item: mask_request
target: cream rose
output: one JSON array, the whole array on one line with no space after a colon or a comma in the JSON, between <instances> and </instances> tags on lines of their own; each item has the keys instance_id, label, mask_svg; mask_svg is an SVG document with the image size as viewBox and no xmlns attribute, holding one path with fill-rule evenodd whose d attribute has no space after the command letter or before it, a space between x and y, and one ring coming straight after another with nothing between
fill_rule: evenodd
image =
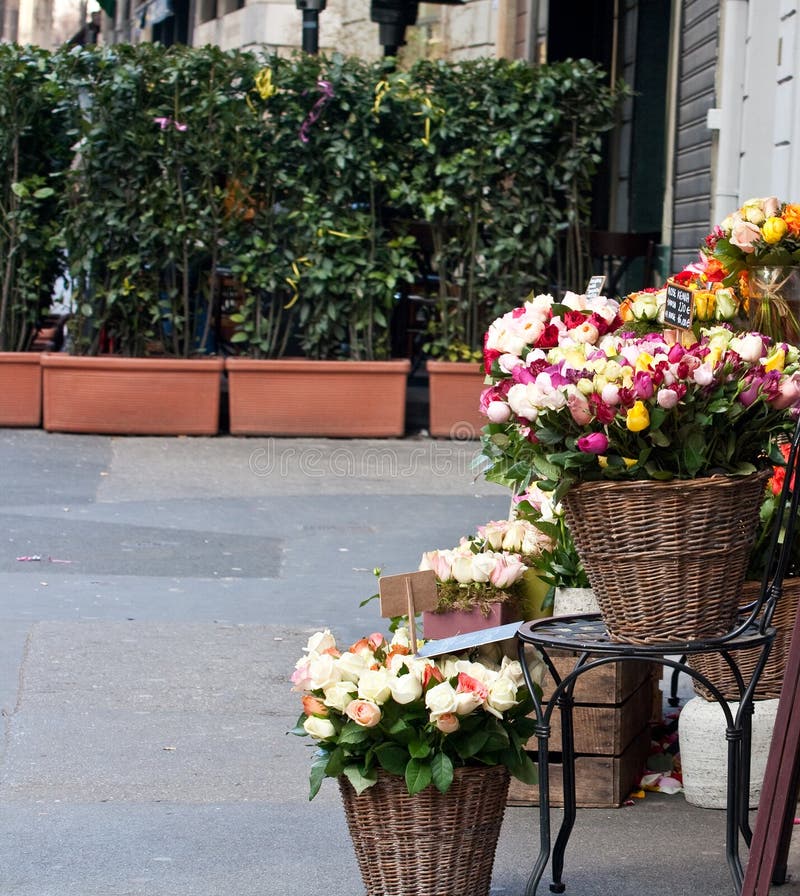
<instances>
[{"instance_id":1,"label":"cream rose","mask_svg":"<svg viewBox=\"0 0 800 896\"><path fill-rule=\"evenodd\" d=\"M457 706L456 694L455 690L449 682L445 681L429 689L425 696L425 703L433 719L447 713L455 713Z\"/></svg>"},{"instance_id":2,"label":"cream rose","mask_svg":"<svg viewBox=\"0 0 800 896\"><path fill-rule=\"evenodd\" d=\"M371 701L379 705L385 703L391 696L390 680L391 676L388 670L383 668L373 670L368 670L363 673L359 679L358 684L358 693L359 697L365 700Z\"/></svg>"},{"instance_id":3,"label":"cream rose","mask_svg":"<svg viewBox=\"0 0 800 896\"><path fill-rule=\"evenodd\" d=\"M329 629L324 629L326 630L317 632L310 637L307 643L306 652L313 654L321 654L325 652L336 648L335 640Z\"/></svg>"},{"instance_id":4,"label":"cream rose","mask_svg":"<svg viewBox=\"0 0 800 896\"><path fill-rule=\"evenodd\" d=\"M414 674L407 674L390 678L389 683L392 698L399 704L407 704L419 699L422 693L422 684Z\"/></svg>"},{"instance_id":5,"label":"cream rose","mask_svg":"<svg viewBox=\"0 0 800 896\"><path fill-rule=\"evenodd\" d=\"M343 713L348 704L352 701L357 689L355 684L350 681L341 681L333 684L324 691L324 704Z\"/></svg>"},{"instance_id":6,"label":"cream rose","mask_svg":"<svg viewBox=\"0 0 800 896\"><path fill-rule=\"evenodd\" d=\"M517 689L513 682L509 679L504 677L499 677L489 685L487 704L487 709L497 711L493 714L499 715L515 706L517 702L516 695Z\"/></svg>"},{"instance_id":7,"label":"cream rose","mask_svg":"<svg viewBox=\"0 0 800 896\"><path fill-rule=\"evenodd\" d=\"M312 658L308 667L308 672L310 679L310 690L325 689L341 679L341 673L336 660L330 655L324 654Z\"/></svg>"},{"instance_id":8,"label":"cream rose","mask_svg":"<svg viewBox=\"0 0 800 896\"><path fill-rule=\"evenodd\" d=\"M337 659L336 664L343 679L353 682L357 682L362 674L369 669L370 664L368 658L361 654L352 653L348 651L344 653Z\"/></svg>"},{"instance_id":9,"label":"cream rose","mask_svg":"<svg viewBox=\"0 0 800 896\"><path fill-rule=\"evenodd\" d=\"M315 738L323 740L331 738L336 735L336 730L332 722L328 719L320 718L313 716L306 719L302 725L307 734Z\"/></svg>"}]
</instances>

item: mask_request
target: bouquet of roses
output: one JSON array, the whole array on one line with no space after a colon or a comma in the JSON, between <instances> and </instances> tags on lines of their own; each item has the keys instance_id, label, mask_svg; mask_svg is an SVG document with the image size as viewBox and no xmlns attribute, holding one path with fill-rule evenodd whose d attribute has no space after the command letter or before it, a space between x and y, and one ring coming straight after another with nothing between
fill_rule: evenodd
<instances>
[{"instance_id":1,"label":"bouquet of roses","mask_svg":"<svg viewBox=\"0 0 800 896\"><path fill-rule=\"evenodd\" d=\"M346 776L358 793L376 783L379 769L404 778L410 795L432 784L442 793L450 788L455 767L504 764L514 776L527 783L535 783L537 771L524 746L534 730L534 722L528 715L533 705L519 662L496 653L478 652L464 656L449 656L427 659L411 655L407 630L399 629L389 643L379 632L363 638L342 652L328 630L313 634L292 675L293 690L301 692L303 709L293 733L312 737L318 748L312 765L310 799L316 795L324 777ZM534 659L531 668L532 681L540 682L545 669L540 659Z\"/></svg>"},{"instance_id":2,"label":"bouquet of roses","mask_svg":"<svg viewBox=\"0 0 800 896\"><path fill-rule=\"evenodd\" d=\"M507 602L518 604L523 597L525 573L552 544L550 537L525 519L492 521L478 528L477 534L463 538L456 548L431 550L422 554L419 570L432 570L436 576L438 597L437 613L478 608L487 616L490 604Z\"/></svg>"},{"instance_id":3,"label":"bouquet of roses","mask_svg":"<svg viewBox=\"0 0 800 896\"><path fill-rule=\"evenodd\" d=\"M665 333L638 336L603 325L608 317L592 313L582 325L562 326L575 318L564 315L560 327L553 321L559 309L548 295L526 303L512 320L531 319L537 322L526 330L534 339L498 340L497 335L507 329L509 314L494 323L487 334L485 363L493 383L483 393L481 405L490 421L483 435L483 453L494 481L509 481L518 493L536 479L554 491L555 501L576 481L603 479L654 479L693 478L715 474L744 475L754 472L769 452L775 435L793 428L789 410L800 401L800 369L798 348L754 332L738 335L725 325L703 330L700 340L688 347L672 342ZM548 334L555 326L556 342Z\"/></svg>"},{"instance_id":4,"label":"bouquet of roses","mask_svg":"<svg viewBox=\"0 0 800 896\"><path fill-rule=\"evenodd\" d=\"M735 284L741 273L754 266L792 266L800 263L800 205L783 202L773 197L748 199L741 207L722 221L705 239L700 253L724 270L726 283Z\"/></svg>"}]
</instances>

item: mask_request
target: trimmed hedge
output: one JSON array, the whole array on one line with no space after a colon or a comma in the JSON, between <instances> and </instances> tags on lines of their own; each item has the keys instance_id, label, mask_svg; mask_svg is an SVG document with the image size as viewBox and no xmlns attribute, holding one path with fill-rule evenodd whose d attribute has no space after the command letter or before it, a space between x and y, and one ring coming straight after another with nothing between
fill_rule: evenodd
<instances>
[{"instance_id":1,"label":"trimmed hedge","mask_svg":"<svg viewBox=\"0 0 800 896\"><path fill-rule=\"evenodd\" d=\"M580 237L587 223L589 185L599 158L600 137L613 123L617 99L602 71L584 60L543 66L487 59L457 64L421 61L406 72L392 71L385 61L371 62L340 56L265 56L252 52L145 45L43 51L0 45L0 245L2 298L0 335L6 347L25 348L24 326L38 316L61 269L68 268L74 296L73 339L75 352L166 353L181 356L216 349L212 326L213 286L225 270L241 285L235 340L244 353L275 358L291 347L315 358L382 358L390 354L390 321L399 294L420 275L420 250L413 234L422 221L430 237L434 310L429 351L441 357L477 349L489 319L532 289L581 288L587 276Z\"/></svg>"}]
</instances>

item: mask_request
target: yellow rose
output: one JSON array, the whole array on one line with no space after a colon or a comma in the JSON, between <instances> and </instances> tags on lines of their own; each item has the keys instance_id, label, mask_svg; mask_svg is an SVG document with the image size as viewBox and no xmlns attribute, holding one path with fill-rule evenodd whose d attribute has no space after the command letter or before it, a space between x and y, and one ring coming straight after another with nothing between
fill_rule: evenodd
<instances>
[{"instance_id":1,"label":"yellow rose","mask_svg":"<svg viewBox=\"0 0 800 896\"><path fill-rule=\"evenodd\" d=\"M580 392L584 395L591 395L595 390L595 385L591 379L583 377L576 384L579 392Z\"/></svg>"},{"instance_id":2,"label":"yellow rose","mask_svg":"<svg viewBox=\"0 0 800 896\"><path fill-rule=\"evenodd\" d=\"M762 227L762 234L765 241L769 244L774 245L780 242L786 234L788 229L786 222L780 217L773 216L766 219Z\"/></svg>"},{"instance_id":3,"label":"yellow rose","mask_svg":"<svg viewBox=\"0 0 800 896\"><path fill-rule=\"evenodd\" d=\"M643 401L639 400L627 411L626 426L629 431L635 432L639 432L645 429L649 426L650 420L649 413Z\"/></svg>"},{"instance_id":4,"label":"yellow rose","mask_svg":"<svg viewBox=\"0 0 800 896\"><path fill-rule=\"evenodd\" d=\"M781 347L777 347L764 365L765 371L777 370L782 372L785 366L786 354L785 350Z\"/></svg>"},{"instance_id":5,"label":"yellow rose","mask_svg":"<svg viewBox=\"0 0 800 896\"><path fill-rule=\"evenodd\" d=\"M714 315L715 303L715 296L713 292L702 290L698 290L694 292L694 309L697 319L701 321L708 321L712 319Z\"/></svg>"}]
</instances>

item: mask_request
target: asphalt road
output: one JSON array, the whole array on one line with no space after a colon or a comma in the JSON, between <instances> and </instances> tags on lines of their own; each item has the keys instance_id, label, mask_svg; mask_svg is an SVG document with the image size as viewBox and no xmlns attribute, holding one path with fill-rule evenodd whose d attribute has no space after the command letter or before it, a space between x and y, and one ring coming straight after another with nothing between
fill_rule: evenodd
<instances>
[{"instance_id":1,"label":"asphalt road","mask_svg":"<svg viewBox=\"0 0 800 896\"><path fill-rule=\"evenodd\" d=\"M0 896L315 896L363 893L334 782L328 781L314 802L307 801L308 744L286 734L300 711L287 679L311 631L329 626L343 643L381 627L376 603L359 604L376 590L373 567L392 574L415 569L422 551L454 544L481 523L508 514L508 495L473 477L475 446L419 438L394 441L115 438L4 430L0 434L0 705L3 717L0 750ZM652 795L621 809L581 810L567 859L567 892L582 896L726 894L732 890L724 859L724 814L690 807L681 796ZM508 808L495 865L493 896L521 896L539 836L535 809Z\"/></svg>"}]
</instances>

